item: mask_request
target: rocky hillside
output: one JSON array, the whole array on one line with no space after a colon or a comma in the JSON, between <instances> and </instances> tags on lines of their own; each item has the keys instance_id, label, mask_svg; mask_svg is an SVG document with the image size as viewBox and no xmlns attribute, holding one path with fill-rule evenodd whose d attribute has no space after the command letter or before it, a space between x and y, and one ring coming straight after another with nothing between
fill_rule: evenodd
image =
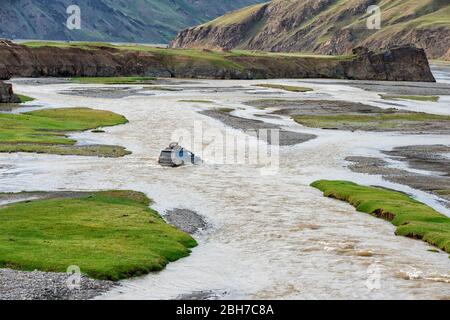
<instances>
[{"instance_id":1,"label":"rocky hillside","mask_svg":"<svg viewBox=\"0 0 450 320\"><path fill-rule=\"evenodd\" d=\"M395 45L412 44L425 49L429 58L450 59L450 0L275 0L268 3L255 5L227 14L212 21L180 32L172 43L172 47L242 49L274 51L307 52L325 54L341 54L351 52L352 48L362 45L374 50L378 50ZM372 5L378 5L381 9L381 29L368 30L367 25L367 8Z\"/></svg>"},{"instance_id":2,"label":"rocky hillside","mask_svg":"<svg viewBox=\"0 0 450 320\"><path fill-rule=\"evenodd\" d=\"M0 38L15 39L106 41L161 43L168 43L176 34L179 30L214 18L228 11L264 1L265 0L223 0L219 1L203 0L136 0L130 1L120 0L0 0ZM65 25L68 16L66 12L67 6L77 4L81 7L82 29L73 31L68 30Z\"/></svg>"}]
</instances>

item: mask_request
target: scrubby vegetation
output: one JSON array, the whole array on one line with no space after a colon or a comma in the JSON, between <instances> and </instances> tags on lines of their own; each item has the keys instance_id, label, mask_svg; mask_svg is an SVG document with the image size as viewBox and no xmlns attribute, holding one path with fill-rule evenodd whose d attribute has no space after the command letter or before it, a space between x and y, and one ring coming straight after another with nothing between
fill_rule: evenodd
<instances>
[{"instance_id":1,"label":"scrubby vegetation","mask_svg":"<svg viewBox=\"0 0 450 320\"><path fill-rule=\"evenodd\" d=\"M58 198L30 201L13 204L0 208L0 267L31 271L36 269L42 271L65 272L70 265L78 265L83 273L93 278L101 279L118 280L163 269L166 264L186 256L190 253L190 248L196 246L195 240L188 235L165 223L158 213L148 207L150 201L144 194L131 191L107 191L94 193L90 195L81 194L70 198Z\"/></svg>"},{"instance_id":2,"label":"scrubby vegetation","mask_svg":"<svg viewBox=\"0 0 450 320\"><path fill-rule=\"evenodd\" d=\"M345 201L354 206L358 211L367 213L390 221L397 227L396 234L417 239L421 239L449 253L450 253L450 218L443 215L426 205L401 192L374 187L363 186L347 181L333 181L321 180L313 183L312 186L324 192L325 196Z\"/></svg>"}]
</instances>

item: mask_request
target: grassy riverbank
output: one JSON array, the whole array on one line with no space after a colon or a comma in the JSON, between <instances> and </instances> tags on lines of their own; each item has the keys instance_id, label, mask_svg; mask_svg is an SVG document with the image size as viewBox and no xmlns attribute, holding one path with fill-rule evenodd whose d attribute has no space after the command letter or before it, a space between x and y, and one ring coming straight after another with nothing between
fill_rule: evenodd
<instances>
[{"instance_id":1,"label":"grassy riverbank","mask_svg":"<svg viewBox=\"0 0 450 320\"><path fill-rule=\"evenodd\" d=\"M36 269L43 271L65 272L70 265L78 265L82 273L97 279L118 280L163 269L167 263L189 255L189 249L197 245L195 240L188 235L167 224L156 211L149 208L150 200L143 194L131 191L106 191L69 198L58 198L23 202L9 205L0 209L0 267L31 271Z\"/></svg>"},{"instance_id":2,"label":"grassy riverbank","mask_svg":"<svg viewBox=\"0 0 450 320\"><path fill-rule=\"evenodd\" d=\"M34 101L35 99L31 97L19 94L17 94L15 95L19 98L21 103L25 103L27 102Z\"/></svg>"},{"instance_id":3,"label":"grassy riverbank","mask_svg":"<svg viewBox=\"0 0 450 320\"><path fill-rule=\"evenodd\" d=\"M312 186L322 191L325 196L348 202L358 210L392 222L397 227L396 234L416 239L421 239L449 253L450 253L450 218L443 215L426 205L413 199L409 196L403 193L380 188L358 185L354 183L346 181L333 181L321 180L313 183Z\"/></svg>"},{"instance_id":4,"label":"grassy riverbank","mask_svg":"<svg viewBox=\"0 0 450 320\"><path fill-rule=\"evenodd\" d=\"M83 131L100 127L112 126L127 123L127 118L109 111L95 110L87 108L66 108L64 109L49 109L41 110L20 114L0 114L0 152L27 152L46 153L66 155L70 154L77 155L93 155L111 157L121 156L129 154L123 147L115 146L75 146L76 141L68 138L66 134L70 132Z\"/></svg>"},{"instance_id":5,"label":"grassy riverbank","mask_svg":"<svg viewBox=\"0 0 450 320\"><path fill-rule=\"evenodd\" d=\"M359 114L314 115L301 115L293 117L296 122L308 127L328 129L350 130L379 131L387 130L396 131L408 130L412 131L418 128L426 129L429 125L435 129L440 127L447 128L450 123L450 116L413 112L398 112L387 113Z\"/></svg>"},{"instance_id":6,"label":"grassy riverbank","mask_svg":"<svg viewBox=\"0 0 450 320\"><path fill-rule=\"evenodd\" d=\"M427 96L409 95L380 95L383 100L411 100L425 102L438 102L440 98L439 96Z\"/></svg>"}]
</instances>

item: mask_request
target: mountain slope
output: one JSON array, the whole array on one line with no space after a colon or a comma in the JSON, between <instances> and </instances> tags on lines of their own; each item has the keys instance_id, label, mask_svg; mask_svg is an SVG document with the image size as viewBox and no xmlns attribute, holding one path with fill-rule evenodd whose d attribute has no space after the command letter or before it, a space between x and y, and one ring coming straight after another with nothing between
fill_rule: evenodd
<instances>
[{"instance_id":1,"label":"mountain slope","mask_svg":"<svg viewBox=\"0 0 450 320\"><path fill-rule=\"evenodd\" d=\"M218 1L200 0L78 0L1 0L0 13L0 37L15 39L75 40L108 41L137 42L166 43L180 30L188 26L204 22L214 18L228 11L263 1L264 0L224 0ZM66 28L65 24L67 19L66 8L74 3L81 7L82 29L72 31Z\"/></svg>"},{"instance_id":2,"label":"mountain slope","mask_svg":"<svg viewBox=\"0 0 450 320\"><path fill-rule=\"evenodd\" d=\"M413 43L425 49L430 58L450 58L450 0L275 0L269 3L255 5L225 15L205 24L182 31L172 43L173 47L199 47L232 49L232 48L275 51L297 51L327 54L340 54L349 53L354 46L365 45L372 49L379 49L391 46ZM378 5L381 9L382 26L380 30L368 30L366 23L368 19L367 8L372 5Z\"/></svg>"}]
</instances>

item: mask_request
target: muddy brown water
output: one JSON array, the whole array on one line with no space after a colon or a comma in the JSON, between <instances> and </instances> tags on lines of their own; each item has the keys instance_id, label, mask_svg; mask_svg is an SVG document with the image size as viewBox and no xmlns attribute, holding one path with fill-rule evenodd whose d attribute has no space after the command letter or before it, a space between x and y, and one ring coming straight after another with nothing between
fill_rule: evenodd
<instances>
[{"instance_id":1,"label":"muddy brown water","mask_svg":"<svg viewBox=\"0 0 450 320\"><path fill-rule=\"evenodd\" d=\"M144 192L155 201L154 208L161 212L178 208L194 210L212 225L206 232L196 236L199 243L190 256L170 264L164 271L121 282L122 286L103 295L99 299L174 299L181 296L193 296L199 292L207 292L220 298L303 299L440 299L450 297L450 261L447 254L431 252L432 247L420 241L395 236L393 226L388 222L357 212L348 204L323 197L319 192L308 185L318 179L346 179L365 184L379 185L410 193L445 214L450 213L435 197L409 187L386 181L380 177L351 172L347 167L346 157L354 155L379 156L380 151L410 144L444 144L450 140L448 135L422 135L374 132L345 132L303 128L284 115L277 119L254 117L271 112L244 105L250 99L246 91L230 92L197 91L163 92L150 96L132 96L121 99L98 98L57 94L77 85L57 83L38 87L17 83L16 91L35 97L37 103L45 103L47 107L81 106L109 110L125 115L130 122L124 125L105 129L105 133L99 134L88 132L72 135L83 143L123 145L134 154L119 159L25 154L0 154L0 192L36 191L90 191L102 189L131 189ZM229 132L236 141L247 141L251 149L260 143L238 129L230 129L221 122L198 113L216 107L236 108L232 115L266 121L290 131L314 135L318 138L297 145L280 148L280 168L271 175L263 175L260 166L246 163L222 165L211 163L174 169L162 168L157 163L159 152L171 142L173 133L181 128L191 133L200 122L204 131ZM321 99L326 95L335 100L347 100L387 107L377 94L340 83L332 84L290 80L274 80L273 83L308 86L316 90L309 93L283 93L283 98ZM244 86L259 100L275 94L254 93L252 85L268 81L196 81L195 86L227 87ZM428 104L404 103L404 109L427 109ZM182 103L178 100L213 100L215 104Z\"/></svg>"}]
</instances>

